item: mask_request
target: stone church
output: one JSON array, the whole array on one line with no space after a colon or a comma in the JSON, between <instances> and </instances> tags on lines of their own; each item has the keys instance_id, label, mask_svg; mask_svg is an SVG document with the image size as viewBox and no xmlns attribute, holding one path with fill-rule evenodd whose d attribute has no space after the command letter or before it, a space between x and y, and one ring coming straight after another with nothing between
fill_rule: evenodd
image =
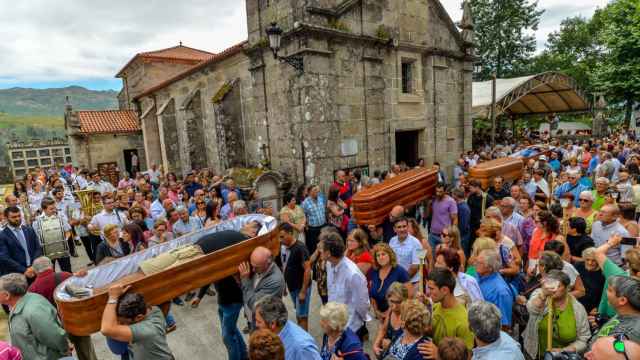
<instances>
[{"instance_id":1,"label":"stone church","mask_svg":"<svg viewBox=\"0 0 640 360\"><path fill-rule=\"evenodd\" d=\"M192 168L211 168L218 172L234 167L265 166L288 175L293 183L330 183L335 170L360 168L366 173L389 168L391 164L403 161L412 166L423 158L428 165L438 160L449 173L461 151L471 149L472 124L470 115L473 62L473 24L468 5L460 23L456 25L438 0L246 0L248 39L215 55L182 46L162 51L155 57L139 53L118 75L124 84L120 97L120 109L136 111L142 133L146 165L161 164L172 172L183 173ZM274 21L284 31L278 59L271 50L265 31ZM300 58L305 68L301 71L282 61L281 57Z\"/></svg>"}]
</instances>

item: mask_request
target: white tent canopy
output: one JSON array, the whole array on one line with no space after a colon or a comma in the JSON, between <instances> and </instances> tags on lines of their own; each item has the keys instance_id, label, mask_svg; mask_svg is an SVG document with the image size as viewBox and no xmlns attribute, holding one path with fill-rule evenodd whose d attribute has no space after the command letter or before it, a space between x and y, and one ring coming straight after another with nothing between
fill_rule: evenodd
<instances>
[{"instance_id":1,"label":"white tent canopy","mask_svg":"<svg viewBox=\"0 0 640 360\"><path fill-rule=\"evenodd\" d=\"M541 74L509 79L496 79L496 115L518 115L522 116L540 114L563 113L576 113L590 111L591 106L589 102L577 86L576 81L567 75L555 72L546 72ZM473 82L473 107L472 112L474 118L490 116L492 100L492 81Z\"/></svg>"}]
</instances>

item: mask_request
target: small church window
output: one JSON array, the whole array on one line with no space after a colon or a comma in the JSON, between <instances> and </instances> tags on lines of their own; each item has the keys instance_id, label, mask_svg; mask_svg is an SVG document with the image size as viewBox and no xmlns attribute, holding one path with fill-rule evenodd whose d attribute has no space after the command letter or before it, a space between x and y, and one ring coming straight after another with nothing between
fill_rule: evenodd
<instances>
[{"instance_id":1,"label":"small church window","mask_svg":"<svg viewBox=\"0 0 640 360\"><path fill-rule=\"evenodd\" d=\"M408 94L413 93L413 83L414 61L402 61L402 93Z\"/></svg>"}]
</instances>

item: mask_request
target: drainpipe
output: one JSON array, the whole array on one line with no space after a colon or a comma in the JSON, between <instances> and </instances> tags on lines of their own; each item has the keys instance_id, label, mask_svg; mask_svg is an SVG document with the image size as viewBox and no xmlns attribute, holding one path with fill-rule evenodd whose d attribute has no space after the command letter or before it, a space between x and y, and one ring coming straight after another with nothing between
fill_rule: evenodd
<instances>
[{"instance_id":1,"label":"drainpipe","mask_svg":"<svg viewBox=\"0 0 640 360\"><path fill-rule=\"evenodd\" d=\"M263 81L263 91L264 101L265 119L265 123L267 147L267 159L270 169L272 166L271 155L270 136L269 113L268 100L267 96L266 81L266 63L265 59L264 54L261 49L261 57L263 65L262 71ZM259 30L261 36L262 34L263 25L262 18L262 13L260 5L258 3L258 10Z\"/></svg>"}]
</instances>

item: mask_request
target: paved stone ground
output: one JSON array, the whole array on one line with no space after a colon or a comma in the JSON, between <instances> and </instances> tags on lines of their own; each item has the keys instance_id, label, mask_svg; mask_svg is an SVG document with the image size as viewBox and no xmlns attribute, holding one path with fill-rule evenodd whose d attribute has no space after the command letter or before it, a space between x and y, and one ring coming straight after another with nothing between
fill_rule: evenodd
<instances>
[{"instance_id":1,"label":"paved stone ground","mask_svg":"<svg viewBox=\"0 0 640 360\"><path fill-rule=\"evenodd\" d=\"M221 334L221 329L217 313L217 297L206 296L197 309L192 309L189 305L181 306L172 305L172 311L177 323L177 330L168 335L168 342L177 360L227 360L226 349L223 344ZM322 332L319 323L319 311L321 302L314 287L311 303L310 325L311 333L319 344L321 344ZM91 336L99 359L118 359L107 349L105 337L98 333ZM81 256L77 258L72 258L73 271L81 270L89 261L81 246L79 252ZM368 326L371 340L365 343L365 350L372 355L371 342L374 338L377 327L376 321L371 321ZM285 301L289 311L289 318L295 322L295 314L291 300L288 296ZM238 324L239 329L245 328L246 322L241 314ZM6 320L0 320L0 332Z\"/></svg>"}]
</instances>

